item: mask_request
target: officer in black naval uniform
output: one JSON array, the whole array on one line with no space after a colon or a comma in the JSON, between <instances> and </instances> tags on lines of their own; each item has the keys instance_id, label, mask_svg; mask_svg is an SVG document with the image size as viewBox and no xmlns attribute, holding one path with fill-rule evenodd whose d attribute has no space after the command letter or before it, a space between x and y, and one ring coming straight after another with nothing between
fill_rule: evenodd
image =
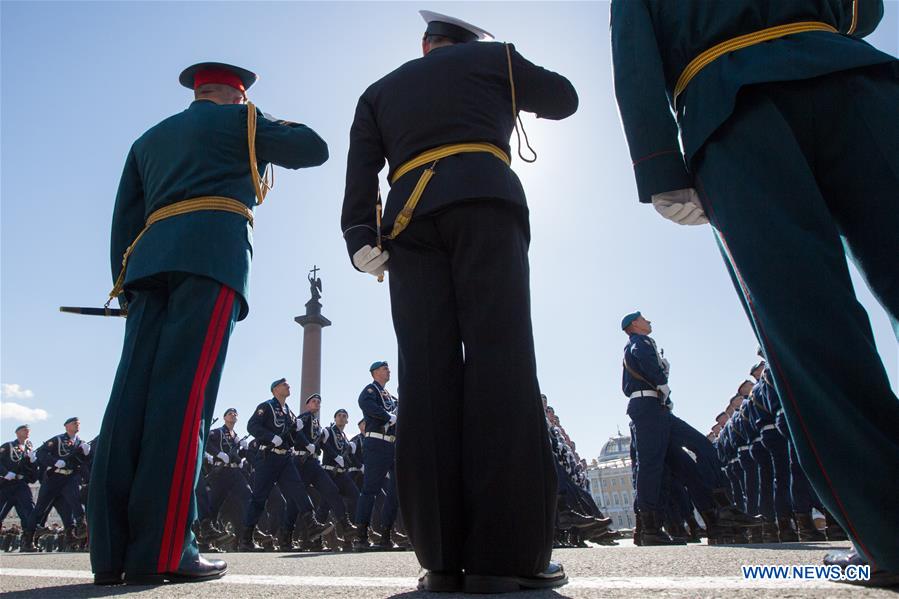
<instances>
[{"instance_id":1,"label":"officer in black naval uniform","mask_svg":"<svg viewBox=\"0 0 899 599\"><path fill-rule=\"evenodd\" d=\"M293 448L296 443L297 418L285 403L291 391L285 378L273 382L270 387L274 397L258 405L247 424L247 430L260 442L252 482L252 496L245 515L244 526L239 542L239 551L253 551L258 549L253 540L253 532L276 482L288 502L294 502L302 515L308 536L315 538L329 531L332 527L321 524L314 520L313 506L306 492L305 485L292 460Z\"/></svg>"},{"instance_id":2,"label":"officer in black naval uniform","mask_svg":"<svg viewBox=\"0 0 899 599\"><path fill-rule=\"evenodd\" d=\"M377 361L369 366L373 381L361 391L358 402L364 416L365 428L363 435L364 458L363 483L356 511L355 522L358 528L357 538L353 542L353 551L364 551L370 549L368 531L376 499L383 490L385 494L380 516L381 538L378 549L392 549L391 531L397 512L395 469L395 450L397 411L398 402L384 387L390 379L390 370L386 361Z\"/></svg>"},{"instance_id":3,"label":"officer in black naval uniform","mask_svg":"<svg viewBox=\"0 0 899 599\"><path fill-rule=\"evenodd\" d=\"M529 230L526 197L516 174L509 167L510 140L518 110L536 113L539 118L562 119L574 113L579 99L567 78L530 63L509 44L473 42L490 37L485 31L454 18L421 11L428 24L422 43L423 57L408 62L371 85L360 97L351 129L342 225L347 247L356 269L380 276L389 267L392 314L399 347L399 384L404 396L403 419L398 428L397 477L404 520L419 561L431 573L423 577L421 588L438 588L438 574L449 589L460 589L464 569L467 590L514 590L563 584L566 579L560 565L550 565L557 487L556 474L539 398L530 316L528 250ZM387 201L383 232L392 240L382 253L375 210L379 172L387 159L391 190Z\"/></svg>"},{"instance_id":4,"label":"officer in black naval uniform","mask_svg":"<svg viewBox=\"0 0 899 599\"><path fill-rule=\"evenodd\" d=\"M20 520L24 524L29 518L34 508L33 498L28 483L35 482L37 474L37 456L29 439L30 429L26 423L15 428L16 439L0 445L0 508L0 524L14 506Z\"/></svg>"},{"instance_id":5,"label":"officer in black naval uniform","mask_svg":"<svg viewBox=\"0 0 899 599\"><path fill-rule=\"evenodd\" d=\"M229 496L234 495L239 505L246 506L250 500L251 490L241 470L241 461L246 455L247 440L239 438L234 428L239 414L235 408L228 408L223 415L224 423L222 427L210 431L205 450L212 458L211 469L206 479L209 489L208 497L209 505L209 519L200 521L200 529L204 536L212 538L222 534L214 526L222 505Z\"/></svg>"},{"instance_id":6,"label":"officer in black naval uniform","mask_svg":"<svg viewBox=\"0 0 899 599\"><path fill-rule=\"evenodd\" d=\"M23 522L23 534L22 551L34 551L33 542L34 533L38 525L47 515L59 498L65 503L65 510L58 510L63 521L67 542L72 542L76 538L84 538L87 534L83 508L80 500L78 482L82 463L91 451L91 446L77 436L81 424L77 417L71 417L64 422L65 432L46 441L37 451L37 457L45 468L35 508L27 522Z\"/></svg>"}]
</instances>

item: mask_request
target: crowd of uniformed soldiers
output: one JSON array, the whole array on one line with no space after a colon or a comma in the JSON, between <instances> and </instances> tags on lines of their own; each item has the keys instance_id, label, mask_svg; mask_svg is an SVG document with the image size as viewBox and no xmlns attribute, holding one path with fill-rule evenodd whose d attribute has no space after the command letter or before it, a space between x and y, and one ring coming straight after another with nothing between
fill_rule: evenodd
<instances>
[{"instance_id":1,"label":"crowd of uniformed soldiers","mask_svg":"<svg viewBox=\"0 0 899 599\"><path fill-rule=\"evenodd\" d=\"M718 414L708 437L715 447L720 461L720 467L730 483L731 492L739 507L749 514L756 514L764 518L765 526L753 530L746 538L734 537L734 541L756 543L838 540L847 540L846 534L819 500L801 467L785 420L778 393L774 385L769 367L763 359L750 368L750 378L740 383L734 396L729 399L724 411ZM816 526L811 514L814 507L826 518L826 529L822 532Z\"/></svg>"},{"instance_id":2,"label":"crowd of uniformed soldiers","mask_svg":"<svg viewBox=\"0 0 899 599\"><path fill-rule=\"evenodd\" d=\"M22 526L7 529L0 539L0 546L5 552L18 548L23 552L46 551L82 551L85 547L87 532L84 509L90 477L93 441L87 442L79 438L80 421L76 416L64 421L65 431L47 440L36 449L30 439L30 428L26 423L15 428L16 439L0 444L0 523L14 507ZM57 525L46 526L51 509L55 509L62 522L62 529ZM29 484L41 482L36 504Z\"/></svg>"}]
</instances>

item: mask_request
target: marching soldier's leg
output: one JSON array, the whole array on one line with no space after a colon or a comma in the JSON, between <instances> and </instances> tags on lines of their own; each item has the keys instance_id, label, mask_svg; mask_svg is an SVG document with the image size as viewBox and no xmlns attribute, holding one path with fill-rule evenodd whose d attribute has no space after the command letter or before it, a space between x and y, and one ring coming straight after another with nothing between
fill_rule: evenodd
<instances>
[{"instance_id":1,"label":"marching soldier's leg","mask_svg":"<svg viewBox=\"0 0 899 599\"><path fill-rule=\"evenodd\" d=\"M762 432L763 442L771 454L774 480L774 508L779 534L780 542L791 542L799 540L791 526L792 506L790 496L790 484L791 476L786 441L777 430L767 430Z\"/></svg>"},{"instance_id":2,"label":"marching soldier's leg","mask_svg":"<svg viewBox=\"0 0 899 599\"><path fill-rule=\"evenodd\" d=\"M899 456L895 431L899 429L899 404L876 351L868 316L855 297L838 228L807 157L819 155L820 132L813 125L834 115L810 115L808 94L790 95L797 85L819 85L820 80L744 90L753 97L707 143L696 169L704 205L738 276L741 292L747 297L803 467L826 507L837 517L875 570L899 571L899 543L893 531L899 529L899 515L890 498L899 495L899 478L893 475ZM863 157L872 164L881 190L894 196L879 196L883 218L891 208L895 219L895 178L890 184L880 177L884 140L874 139ZM870 209L855 192L844 201L858 203L858 210ZM833 89L814 96L824 105ZM836 351L821 351L821 347L840 348ZM895 128L894 119L882 125ZM895 243L894 229L888 236Z\"/></svg>"},{"instance_id":3,"label":"marching soldier's leg","mask_svg":"<svg viewBox=\"0 0 899 599\"><path fill-rule=\"evenodd\" d=\"M457 205L436 217L441 235L448 240L464 355L464 392L462 442L462 462L465 542L463 556L466 574L530 577L547 570L553 544L558 484L538 383L531 321L528 249L529 235L526 210L505 203L486 200Z\"/></svg>"},{"instance_id":4,"label":"marching soldier's leg","mask_svg":"<svg viewBox=\"0 0 899 599\"><path fill-rule=\"evenodd\" d=\"M462 475L461 469L463 413L462 396L462 342L458 328L457 312L448 249L441 241L433 217L424 217L412 221L408 228L390 246L390 276L391 306L399 353L399 386L403 395L401 413L397 426L396 468L398 495L408 533L421 567L434 572L461 571L463 542L467 523L463 514ZM357 526L368 525L372 491L380 492L381 480L371 489L367 438L363 456L366 461L361 494L357 506Z\"/></svg>"},{"instance_id":5,"label":"marching soldier's leg","mask_svg":"<svg viewBox=\"0 0 899 599\"><path fill-rule=\"evenodd\" d=\"M165 573L187 572L198 562L199 556L191 526L196 515L195 490L208 422L213 411L228 342L240 305L234 291L211 279L192 275L169 274L169 301L154 361L145 410L140 452L128 505L130 537L125 559L126 578ZM173 421L178 432L174 440L160 435L160 431L172 428Z\"/></svg>"},{"instance_id":6,"label":"marching soldier's leg","mask_svg":"<svg viewBox=\"0 0 899 599\"><path fill-rule=\"evenodd\" d=\"M161 281L145 279L142 286L134 291L125 325L125 333L122 353L94 452L88 502L88 517L91 565L98 582L115 582L123 570L127 544L130 535L127 510L134 474L140 453L144 414L151 373L167 304L167 292Z\"/></svg>"}]
</instances>

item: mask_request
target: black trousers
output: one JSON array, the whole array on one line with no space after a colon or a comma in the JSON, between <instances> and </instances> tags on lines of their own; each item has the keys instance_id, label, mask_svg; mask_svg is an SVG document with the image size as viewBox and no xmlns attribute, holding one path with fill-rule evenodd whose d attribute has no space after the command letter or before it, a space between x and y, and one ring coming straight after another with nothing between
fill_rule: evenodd
<instances>
[{"instance_id":1,"label":"black trousers","mask_svg":"<svg viewBox=\"0 0 899 599\"><path fill-rule=\"evenodd\" d=\"M537 380L530 312L528 247L529 235L526 216L523 210L498 201L478 200L457 204L437 214L416 218L390 246L389 278L393 320L398 343L400 404L396 458L398 494L407 531L421 566L434 570L464 570L473 574L532 575L546 568L551 554L557 491L557 481Z\"/></svg>"}]
</instances>

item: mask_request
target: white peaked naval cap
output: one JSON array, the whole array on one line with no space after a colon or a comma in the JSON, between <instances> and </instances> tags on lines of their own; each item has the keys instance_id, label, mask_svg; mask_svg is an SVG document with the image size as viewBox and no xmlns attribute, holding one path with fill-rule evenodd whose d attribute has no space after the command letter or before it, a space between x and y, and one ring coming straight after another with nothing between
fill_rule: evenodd
<instances>
[{"instance_id":1,"label":"white peaked naval cap","mask_svg":"<svg viewBox=\"0 0 899 599\"><path fill-rule=\"evenodd\" d=\"M492 34L481 28L454 17L431 11L425 10L420 10L419 13L428 25L426 34L435 35L441 35L461 42L491 40L495 39Z\"/></svg>"}]
</instances>

